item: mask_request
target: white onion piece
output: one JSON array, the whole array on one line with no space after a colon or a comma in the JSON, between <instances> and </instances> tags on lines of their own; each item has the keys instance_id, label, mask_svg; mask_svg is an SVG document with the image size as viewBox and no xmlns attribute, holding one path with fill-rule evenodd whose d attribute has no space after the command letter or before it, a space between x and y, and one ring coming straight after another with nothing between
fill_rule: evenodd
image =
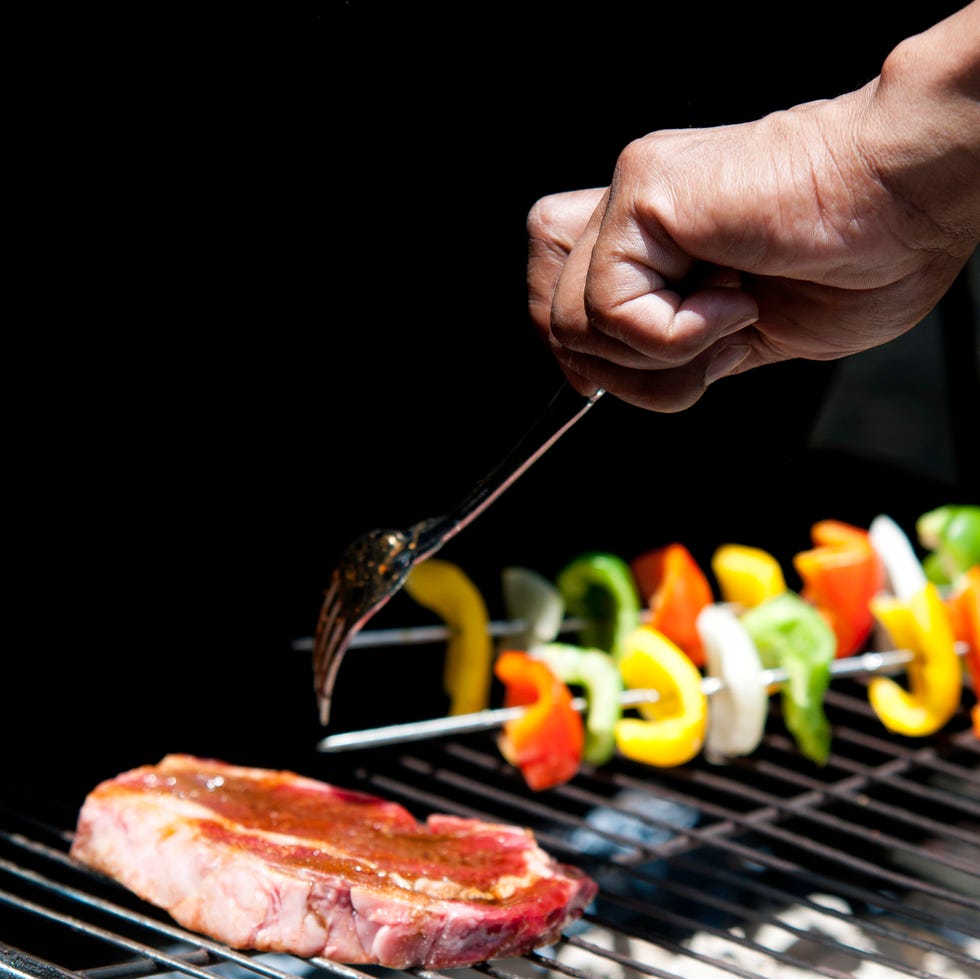
<instances>
[{"instance_id":1,"label":"white onion piece","mask_svg":"<svg viewBox=\"0 0 980 979\"><path fill-rule=\"evenodd\" d=\"M552 642L558 637L565 616L565 603L556 585L540 574L528 568L512 566L504 569L502 573L502 591L506 615L509 621L524 624L517 632L508 634L503 641L508 647L530 651L540 644Z\"/></svg>"},{"instance_id":2,"label":"white onion piece","mask_svg":"<svg viewBox=\"0 0 980 979\"><path fill-rule=\"evenodd\" d=\"M763 667L755 644L731 607L724 604L712 604L702 609L696 621L698 631L704 645L707 674L721 681L721 688L711 696L708 725L704 749L705 759L714 764L722 764L732 757L748 755L756 749L763 736L768 710L768 691L762 680Z\"/></svg>"},{"instance_id":3,"label":"white onion piece","mask_svg":"<svg viewBox=\"0 0 980 979\"><path fill-rule=\"evenodd\" d=\"M878 515L872 521L869 527L869 542L882 561L886 574L888 590L900 601L906 602L925 587L927 580L923 567L908 536L894 520L886 515Z\"/></svg>"}]
</instances>

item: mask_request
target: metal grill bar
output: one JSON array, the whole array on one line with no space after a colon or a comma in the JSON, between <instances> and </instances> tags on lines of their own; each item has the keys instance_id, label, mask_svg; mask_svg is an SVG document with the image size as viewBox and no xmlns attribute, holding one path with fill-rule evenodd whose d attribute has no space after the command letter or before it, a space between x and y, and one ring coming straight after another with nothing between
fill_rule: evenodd
<instances>
[{"instance_id":1,"label":"metal grill bar","mask_svg":"<svg viewBox=\"0 0 980 979\"><path fill-rule=\"evenodd\" d=\"M157 966L164 966L199 979L213 979L213 973L196 968L190 960L159 951L142 943L130 940L118 932L99 927L76 916L61 913L46 905L0 890L0 901L44 918L138 956ZM86 906L131 925L135 925L177 943L187 938L187 932L92 895L85 891L58 882L4 860L0 860L0 869L47 893L76 902L79 907ZM193 940L209 958L242 965L269 979L290 979L289 974L252 963L250 958L204 938L194 936ZM4 834L5 840L62 865L73 866L62 853L15 834Z\"/></svg>"},{"instance_id":2,"label":"metal grill bar","mask_svg":"<svg viewBox=\"0 0 980 979\"><path fill-rule=\"evenodd\" d=\"M307 766L310 774L399 801L420 815L433 811L529 825L545 847L562 860L583 865L602 885L598 901L559 943L518 960L482 964L463 973L510 979L603 979L822 976L831 979L890 976L980 979L980 743L969 729L965 710L940 737L917 742L890 736L869 713L861 684L850 680L827 697L835 734L831 760L821 769L801 759L774 709L763 743L752 756L722 767L700 762L661 771L617 760L546 793L531 793L485 733L412 745L411 750L363 752L348 766L319 754ZM375 970L239 952L185 931L117 886L73 864L67 857L74 812L54 804L55 825L0 806L0 975L92 979L126 979L151 975L292 977L335 976L344 979L377 979ZM18 785L18 797L46 806L44 779ZM59 957L61 943L71 938L85 942L88 960ZM19 940L25 921L44 933L41 946ZM416 969L417 979L444 979L441 973ZM8 767L23 781L32 766Z\"/></svg>"},{"instance_id":3,"label":"metal grill bar","mask_svg":"<svg viewBox=\"0 0 980 979\"><path fill-rule=\"evenodd\" d=\"M681 828L679 834L690 844L709 844L745 859L771 864L799 877L812 876L816 884L834 885L839 883L829 876L812 874L800 865L776 861L754 849L745 847L716 833ZM417 767L436 784L448 783L478 792L485 784L480 780L468 780L434 768L426 760L407 757L401 761L407 767ZM424 789L419 791L386 779L378 779L378 787L385 791L409 794L417 802L438 806L448 801ZM893 875L900 882L942 899L961 901L971 909L980 909L980 903L965 896L957 895L915 879ZM795 842L804 849L813 851L820 855L851 862L853 858L823 847L816 846L806 839L773 827L766 827L772 835ZM660 886L668 892L693 899L698 898L704 907L725 908L725 902L720 902L708 891L699 892L668 882L661 882ZM800 808L796 799L793 807L769 806L745 820L731 819L725 824L716 824L727 832L752 825L759 819L778 816L780 808ZM868 930L897 941L908 940L901 932L872 923L866 923ZM912 910L909 916L934 929L943 925L944 919ZM848 888L851 895L867 902L881 902L881 897L872 891ZM912 939L912 943L926 951L942 951L942 947L934 942ZM829 913L844 921L848 917L809 900L808 906L821 913ZM704 871L704 867L674 856L673 864L690 870ZM681 926L705 928L699 921L666 915ZM759 888L759 892L771 898L791 899L792 894ZM477 764L486 762L489 769L498 763L491 757L475 755L467 759ZM546 837L547 844L556 850L567 849L567 845L560 838ZM973 958L955 951L948 954L964 965L972 964ZM880 877L891 878L881 867L864 863L865 867ZM465 747L454 746L447 749L447 754L457 755L469 753ZM487 812L477 809L467 809L467 814L487 819ZM891 911L902 913L907 910L898 902L888 902ZM566 786L558 791L573 796L577 791L575 786ZM727 879L744 887L749 881L729 875ZM980 936L980 920L970 931L971 936ZM980 871L980 863L966 869L975 875ZM749 918L759 921L772 920L758 915L748 914ZM602 804L602 796L593 796L589 801L595 804ZM500 791L495 788L491 798L500 801ZM855 952L857 956L875 960L875 956ZM737 792L743 788L733 781L730 786ZM667 826L661 821L649 819L652 825ZM793 932L791 927L775 922L779 926ZM537 807L530 805L528 811L533 813ZM821 943L821 937L810 939ZM729 815L720 809L720 815ZM823 974L817 968L814 974ZM838 821L847 829L848 824Z\"/></svg>"},{"instance_id":4,"label":"metal grill bar","mask_svg":"<svg viewBox=\"0 0 980 979\"><path fill-rule=\"evenodd\" d=\"M871 833L855 824L828 815L813 807L825 801L824 796L837 796L847 801L853 801L855 792L869 781L866 777L837 790L800 775L785 767L761 761L751 764L755 772L774 775L811 787L810 791L787 802L748 785L708 771L695 770L692 776L702 786L725 790L734 795L744 797L762 806L749 817L734 817L726 810L713 807L694 795L682 800L692 804L695 800L707 811L716 813L721 820L710 835L727 834L734 828L760 823L767 824L767 831L777 835L782 832L769 825L774 817L782 813L791 813L835 829L869 838ZM793 842L833 861L845 859L839 851L794 833L787 835ZM436 771L426 760L405 756L404 763L408 766L416 765L437 781L450 781L459 786L464 782L449 773ZM967 843L972 842L969 834L938 825L921 817L911 817L908 821L929 823L945 834L960 838ZM499 768L498 759L473 752L466 757L474 764L495 769ZM709 834L688 830L679 834L697 843L707 842ZM791 751L788 740L769 735L765 743ZM876 842L886 842L900 848L907 847L903 841L877 833ZM423 791L417 801L438 806L438 799ZM381 788L391 791L404 788L379 779ZM964 866L964 870L973 874L980 874L980 865ZM467 780L466 786L477 791L480 781ZM456 746L448 748L448 753L466 751ZM561 786L557 791L565 795L573 790ZM980 911L980 900L968 902ZM892 882L907 885L909 881L902 878ZM975 810L966 800L960 800L963 806ZM529 812L534 812L538 807L525 804ZM964 732L963 739L973 736L968 732ZM493 818L489 814L483 813L481 818ZM851 857L846 857L848 864L854 863ZM864 808L875 808L869 802ZM602 801L596 797L594 805Z\"/></svg>"}]
</instances>

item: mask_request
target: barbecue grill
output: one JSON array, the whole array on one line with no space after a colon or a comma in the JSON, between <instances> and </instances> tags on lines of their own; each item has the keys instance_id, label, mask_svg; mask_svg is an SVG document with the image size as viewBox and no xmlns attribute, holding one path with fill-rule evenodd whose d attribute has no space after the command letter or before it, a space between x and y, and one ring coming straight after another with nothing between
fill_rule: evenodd
<instances>
[{"instance_id":1,"label":"barbecue grill","mask_svg":"<svg viewBox=\"0 0 980 979\"><path fill-rule=\"evenodd\" d=\"M545 793L532 793L501 757L490 732L314 759L304 773L397 800L419 816L436 811L528 824L557 858L584 866L600 882L600 896L560 942L522 958L449 973L509 977L639 977L910 976L952 979L980 977L980 742L969 728L970 693L944 732L925 741L890 736L871 712L861 680L835 681L826 704L835 732L832 758L820 769L801 760L774 704L762 746L749 757L718 767L699 760L676 769L656 770L619 760ZM378 969L235 951L175 926L166 915L66 858L83 786L71 775L71 757L54 773L15 756L5 769L0 822L0 973L15 976L121 979L169 972L194 976L376 976Z\"/></svg>"},{"instance_id":2,"label":"barbecue grill","mask_svg":"<svg viewBox=\"0 0 980 979\"><path fill-rule=\"evenodd\" d=\"M48 682L46 661L32 662L35 683L20 688L16 671L8 673L1 721L9 721L0 780L0 975L113 979L153 975L370 977L400 972L236 951L175 926L166 914L67 858L78 809L95 782L173 751L212 752L228 762L280 767L401 802L420 819L435 811L528 825L554 857L585 868L600 884L599 897L559 942L520 959L497 961L454 973L503 979L604 979L820 976L853 979L901 976L980 979L980 741L970 728L971 689L950 722L936 736L913 740L888 733L868 705L864 676L835 678L825 703L834 731L831 759L821 768L801 758L773 697L763 744L749 756L721 766L698 759L674 769L655 769L620 759L544 793L533 793L498 751L493 730L330 754L317 752L308 656L293 653L266 676L284 684L279 713L263 707L265 725L217 730L209 698L214 679L203 664L177 669L180 684L196 670L207 697L193 710L160 725L152 717L174 697L171 688L143 678L108 686L107 677L67 674L86 691ZM401 709L411 717L428 716L418 698L435 683L443 645L432 641L407 656L381 661L368 648L351 657L347 721L391 722L384 694L405 700L395 664L408 661L424 679ZM976 308L958 292L944 322L976 361L970 335ZM965 429L976 393L975 378L949 374L955 417ZM24 722L44 720L62 719L49 745ZM309 714L309 738L282 721ZM225 688L220 702L259 682L244 671L241 688ZM493 531L494 507L466 540L478 542L482 526ZM367 688L380 699L367 711L357 694ZM392 669L383 691L370 679ZM976 458L965 452L968 487ZM393 601L385 613L401 616L406 608ZM254 640L259 655L267 655L264 634ZM820 516L843 512L829 501ZM304 709L296 690L307 689L309 702Z\"/></svg>"},{"instance_id":3,"label":"barbecue grill","mask_svg":"<svg viewBox=\"0 0 980 979\"><path fill-rule=\"evenodd\" d=\"M548 792L533 794L501 756L491 731L328 755L317 752L308 655L268 666L267 636L260 632L252 641L258 673L232 670L189 649L173 683L199 685L207 696L179 716L157 724L176 690L151 673L111 684L74 656L52 668L40 657L17 660L35 680L21 687L15 663L9 664L0 721L9 721L0 776L0 975L116 979L153 975L374 977L391 971L233 950L175 926L166 914L67 859L72 830L85 794L100 780L173 751L211 752L229 762L280 767L401 802L420 819L435 811L528 825L553 856L586 869L600 884L599 897L558 943L526 956L454 972L508 979L604 979L822 976L843 979L903 976L980 979L980 744L968 721L974 695L966 686L958 712L937 736L913 740L889 734L868 706L864 677L836 678L825 702L834 733L831 759L819 769L800 757L773 697L764 741L752 755L718 767L700 758L675 769L654 769L619 759ZM976 309L963 278L944 305L941 326L949 343L948 390L962 486L975 490ZM345 719L389 723L387 693L410 716L429 716L418 698L434 684L443 647L431 643L428 652L412 651L412 670L424 676L407 703L399 676L367 649L351 659ZM832 497L830 479L799 505L820 518L886 509L896 484L854 479ZM262 705L264 726L246 723L229 730L227 711L212 720L212 691L222 678L221 703L262 685L278 700L278 712ZM509 504L503 500L469 531L464 543L485 546L479 535L506 537L493 523ZM901 522L940 499L910 483ZM173 649L156 650L142 633L136 653L147 672ZM306 741L302 720L280 729L285 714L310 718ZM365 689L378 698L367 711L358 697ZM47 743L41 721L60 719ZM743 540L768 544L744 529ZM133 659L127 642L121 670ZM383 690L370 678L387 675Z\"/></svg>"}]
</instances>

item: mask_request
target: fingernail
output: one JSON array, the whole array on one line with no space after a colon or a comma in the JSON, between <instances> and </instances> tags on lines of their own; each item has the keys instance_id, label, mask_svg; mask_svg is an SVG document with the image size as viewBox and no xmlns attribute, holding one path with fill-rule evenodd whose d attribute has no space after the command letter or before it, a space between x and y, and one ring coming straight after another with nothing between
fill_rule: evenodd
<instances>
[{"instance_id":1,"label":"fingernail","mask_svg":"<svg viewBox=\"0 0 980 979\"><path fill-rule=\"evenodd\" d=\"M722 377L727 375L746 359L750 352L750 347L746 345L732 345L726 347L719 352L707 367L704 380L707 387Z\"/></svg>"}]
</instances>

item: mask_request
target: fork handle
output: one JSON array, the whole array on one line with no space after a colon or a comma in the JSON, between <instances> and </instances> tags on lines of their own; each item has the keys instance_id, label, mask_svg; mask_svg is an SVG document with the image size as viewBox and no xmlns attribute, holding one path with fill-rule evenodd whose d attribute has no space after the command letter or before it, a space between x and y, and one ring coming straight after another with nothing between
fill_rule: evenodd
<instances>
[{"instance_id":1,"label":"fork handle","mask_svg":"<svg viewBox=\"0 0 980 979\"><path fill-rule=\"evenodd\" d=\"M592 396L585 396L576 391L566 379L531 427L494 469L473 487L472 491L452 510L440 517L424 522L418 536L418 561L430 556L477 517L505 491L596 403L604 393L604 389L598 389Z\"/></svg>"}]
</instances>

